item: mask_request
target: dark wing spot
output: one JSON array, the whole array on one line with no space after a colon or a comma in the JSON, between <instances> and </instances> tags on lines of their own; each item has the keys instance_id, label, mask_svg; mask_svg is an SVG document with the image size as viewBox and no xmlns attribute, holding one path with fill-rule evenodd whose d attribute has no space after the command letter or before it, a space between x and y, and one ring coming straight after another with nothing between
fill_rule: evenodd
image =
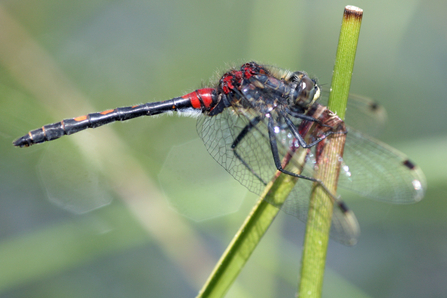
<instances>
[{"instance_id":1,"label":"dark wing spot","mask_svg":"<svg viewBox=\"0 0 447 298\"><path fill-rule=\"evenodd\" d=\"M409 160L405 160L403 163L403 165L412 170L415 168L415 164L413 163Z\"/></svg>"},{"instance_id":2,"label":"dark wing spot","mask_svg":"<svg viewBox=\"0 0 447 298\"><path fill-rule=\"evenodd\" d=\"M338 201L338 205L343 212L344 213L345 213L349 212L349 208L347 206L344 202L340 201L339 203Z\"/></svg>"},{"instance_id":3,"label":"dark wing spot","mask_svg":"<svg viewBox=\"0 0 447 298\"><path fill-rule=\"evenodd\" d=\"M379 104L375 102L372 102L370 105L370 109L373 111L375 111L379 109Z\"/></svg>"}]
</instances>

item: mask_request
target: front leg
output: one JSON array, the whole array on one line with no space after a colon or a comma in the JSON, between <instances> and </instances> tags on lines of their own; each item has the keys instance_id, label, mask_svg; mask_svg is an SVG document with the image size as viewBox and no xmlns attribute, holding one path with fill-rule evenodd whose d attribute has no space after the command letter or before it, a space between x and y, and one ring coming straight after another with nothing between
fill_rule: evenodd
<instances>
[{"instance_id":1,"label":"front leg","mask_svg":"<svg viewBox=\"0 0 447 298\"><path fill-rule=\"evenodd\" d=\"M299 145L304 148L310 148L314 146L320 142L325 139L330 135L334 133L336 131L330 130L324 133L318 138L316 140L309 144L306 142L299 132L297 128L290 118L285 114L281 112L281 115L284 119L286 124L289 128L293 135L296 139L297 140ZM316 119L312 118L318 121L313 121L319 123L320 121ZM323 126L327 126L328 125L321 125ZM333 127L329 126L328 127L332 128Z\"/></svg>"},{"instance_id":2,"label":"front leg","mask_svg":"<svg viewBox=\"0 0 447 298\"><path fill-rule=\"evenodd\" d=\"M324 184L321 180L292 172L284 169L281 164L277 142L274 129L274 121L270 116L268 126L269 140L273 157L274 162L277 170L283 173L294 177L303 179L308 180L314 182L319 186L323 188L324 190L329 196L333 202L335 204L341 209L344 214L348 213L349 210L344 202L338 197L333 194Z\"/></svg>"}]
</instances>

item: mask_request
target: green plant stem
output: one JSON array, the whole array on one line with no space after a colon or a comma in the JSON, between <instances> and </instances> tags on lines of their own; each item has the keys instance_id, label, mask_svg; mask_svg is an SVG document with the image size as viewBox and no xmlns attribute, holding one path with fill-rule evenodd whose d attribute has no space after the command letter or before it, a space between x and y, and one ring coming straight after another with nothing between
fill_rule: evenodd
<instances>
[{"instance_id":1,"label":"green plant stem","mask_svg":"<svg viewBox=\"0 0 447 298\"><path fill-rule=\"evenodd\" d=\"M267 187L264 193L260 198L257 204L251 212L229 245L201 290L197 297L223 297L247 261L262 237L278 213L280 208L295 185L297 178L293 177L289 175L279 174ZM306 150L300 150L295 153L294 157L301 161L303 165L306 154ZM330 217L332 210L326 208L329 219L329 228L330 226ZM266 202L273 202L273 205ZM324 268L324 259L323 261L323 270Z\"/></svg>"},{"instance_id":2,"label":"green plant stem","mask_svg":"<svg viewBox=\"0 0 447 298\"><path fill-rule=\"evenodd\" d=\"M359 8L351 6L346 6L344 11L342 24L340 32L339 40L334 67L331 85L331 91L329 97L328 108L339 116L344 121L345 116L347 101L349 94L352 75L360 30L363 15L363 11Z\"/></svg>"},{"instance_id":3,"label":"green plant stem","mask_svg":"<svg viewBox=\"0 0 447 298\"><path fill-rule=\"evenodd\" d=\"M303 251L299 290L300 297L321 297L327 249L329 238L333 208L332 198L322 188L315 185L310 201L307 225ZM357 46L363 11L355 7L347 6L344 11L331 86L328 108L337 114L340 118L344 119ZM346 135L341 137L331 138L323 150L321 160L324 160L316 174L315 178L321 180L331 193L336 194L340 162L339 158L342 154Z\"/></svg>"},{"instance_id":4,"label":"green plant stem","mask_svg":"<svg viewBox=\"0 0 447 298\"><path fill-rule=\"evenodd\" d=\"M270 182L265 191L229 245L214 269L209 278L197 297L223 297L247 261L264 234L273 221L280 209L279 208L286 199L293 188L297 179L289 175L280 174L274 181ZM276 207L265 201L275 202Z\"/></svg>"}]
</instances>

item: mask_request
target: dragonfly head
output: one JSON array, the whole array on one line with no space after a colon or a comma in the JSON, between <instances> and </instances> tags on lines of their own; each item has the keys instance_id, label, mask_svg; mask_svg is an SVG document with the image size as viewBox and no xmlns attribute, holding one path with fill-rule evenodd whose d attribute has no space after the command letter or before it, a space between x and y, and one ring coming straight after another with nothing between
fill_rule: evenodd
<instances>
[{"instance_id":1,"label":"dragonfly head","mask_svg":"<svg viewBox=\"0 0 447 298\"><path fill-rule=\"evenodd\" d=\"M295 93L292 97L292 102L289 103L296 107L302 108L306 108L310 106L318 100L320 96L321 90L315 79L311 79L306 73L302 72L294 72L290 79L291 88L295 90Z\"/></svg>"}]
</instances>

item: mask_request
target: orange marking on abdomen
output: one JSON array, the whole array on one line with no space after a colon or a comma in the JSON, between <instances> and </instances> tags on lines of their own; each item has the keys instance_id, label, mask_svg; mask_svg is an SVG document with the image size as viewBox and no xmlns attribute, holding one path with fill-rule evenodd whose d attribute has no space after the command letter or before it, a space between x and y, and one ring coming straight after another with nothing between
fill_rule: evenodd
<instances>
[{"instance_id":1,"label":"orange marking on abdomen","mask_svg":"<svg viewBox=\"0 0 447 298\"><path fill-rule=\"evenodd\" d=\"M87 115L82 115L84 116L80 116L73 118L73 119L78 122L81 121L86 120L87 119Z\"/></svg>"},{"instance_id":2,"label":"orange marking on abdomen","mask_svg":"<svg viewBox=\"0 0 447 298\"><path fill-rule=\"evenodd\" d=\"M108 109L110 110L106 110L102 112L99 113L102 115L104 115L114 112L114 109Z\"/></svg>"}]
</instances>

